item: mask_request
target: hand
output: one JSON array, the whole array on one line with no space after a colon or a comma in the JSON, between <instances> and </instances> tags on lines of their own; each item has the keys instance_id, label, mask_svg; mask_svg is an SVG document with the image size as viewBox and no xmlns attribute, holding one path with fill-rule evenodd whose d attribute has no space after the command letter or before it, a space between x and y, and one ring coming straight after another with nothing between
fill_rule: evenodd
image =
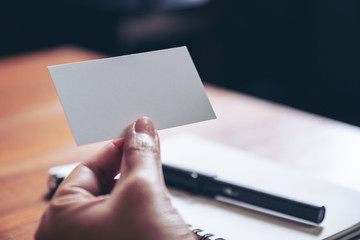
<instances>
[{"instance_id":1,"label":"hand","mask_svg":"<svg viewBox=\"0 0 360 240\"><path fill-rule=\"evenodd\" d=\"M97 239L108 240L112 239L161 240L194 240L195 238L176 210L172 205L163 179L161 164L159 139L156 129L149 118L140 118L128 128L124 138L116 140L107 145L95 156L81 164L65 179L56 192L48 208L43 215L35 236L37 240L45 239L60 240L81 239L88 240ZM121 174L120 178L115 184L114 177L120 170Z\"/></svg>"}]
</instances>

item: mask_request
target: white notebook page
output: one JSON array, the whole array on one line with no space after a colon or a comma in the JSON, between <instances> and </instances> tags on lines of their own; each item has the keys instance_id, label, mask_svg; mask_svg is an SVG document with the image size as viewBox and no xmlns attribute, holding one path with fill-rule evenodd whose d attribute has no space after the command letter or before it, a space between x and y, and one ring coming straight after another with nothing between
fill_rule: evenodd
<instances>
[{"instance_id":1,"label":"white notebook page","mask_svg":"<svg viewBox=\"0 0 360 240\"><path fill-rule=\"evenodd\" d=\"M223 180L286 197L319 205L325 205L326 209L325 219L321 225L316 227L297 223L256 212L246 209L232 206L177 191L172 191L174 204L187 223L191 224L229 240L248 239L271 239L284 240L325 239L360 222L360 193L341 187L332 184L292 169L286 168L268 160L250 154L246 152L211 141L191 135L180 135L162 142L162 158L164 163L209 174L214 174Z\"/></svg>"}]
</instances>

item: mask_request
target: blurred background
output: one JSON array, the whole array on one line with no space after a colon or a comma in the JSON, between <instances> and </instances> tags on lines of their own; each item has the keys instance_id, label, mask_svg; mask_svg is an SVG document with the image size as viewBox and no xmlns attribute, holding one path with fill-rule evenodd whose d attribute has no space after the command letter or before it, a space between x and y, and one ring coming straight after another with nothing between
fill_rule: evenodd
<instances>
[{"instance_id":1,"label":"blurred background","mask_svg":"<svg viewBox=\"0 0 360 240\"><path fill-rule=\"evenodd\" d=\"M311 0L293 1L277 0L273 1L261 0L244 1L238 0L65 0L61 1L41 0L28 1L21 0L0 2L0 58L65 45L75 45L111 56L127 54L179 46L187 46L203 81L290 106L351 124L360 126L360 112L357 104L360 103L360 13L360 1Z\"/></svg>"}]
</instances>

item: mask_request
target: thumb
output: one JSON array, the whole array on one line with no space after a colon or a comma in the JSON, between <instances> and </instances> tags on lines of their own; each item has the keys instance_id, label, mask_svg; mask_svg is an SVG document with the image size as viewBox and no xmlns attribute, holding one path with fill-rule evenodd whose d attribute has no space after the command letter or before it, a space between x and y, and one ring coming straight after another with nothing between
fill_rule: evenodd
<instances>
[{"instance_id":1,"label":"thumb","mask_svg":"<svg viewBox=\"0 0 360 240\"><path fill-rule=\"evenodd\" d=\"M159 138L158 134L153 122L147 117L140 118L129 126L125 134L123 156L121 166L121 173L120 182L124 181L131 175L141 176L145 178L149 181L155 184L164 184L162 171Z\"/></svg>"},{"instance_id":2,"label":"thumb","mask_svg":"<svg viewBox=\"0 0 360 240\"><path fill-rule=\"evenodd\" d=\"M192 234L172 204L164 183L161 164L159 137L157 132L153 123L149 118L143 117L135 122L126 130L123 147L123 155L121 163L121 175L114 188L110 200L112 203L111 212L115 218L116 228L118 224L123 218L125 228L131 232L131 235L122 235L127 239L132 235L134 239L194 239Z\"/></svg>"}]
</instances>

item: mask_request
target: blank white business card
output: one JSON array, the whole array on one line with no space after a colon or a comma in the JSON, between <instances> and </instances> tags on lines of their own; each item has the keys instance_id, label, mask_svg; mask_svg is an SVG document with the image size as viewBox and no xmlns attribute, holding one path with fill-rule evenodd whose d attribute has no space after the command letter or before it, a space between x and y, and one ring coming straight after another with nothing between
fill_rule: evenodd
<instances>
[{"instance_id":1,"label":"blank white business card","mask_svg":"<svg viewBox=\"0 0 360 240\"><path fill-rule=\"evenodd\" d=\"M52 66L48 67L62 105L77 144L79 145L118 138L122 135L127 126L140 117L147 116L153 120L158 130L217 118L209 101L199 76L186 47L168 49L130 55Z\"/></svg>"}]
</instances>

